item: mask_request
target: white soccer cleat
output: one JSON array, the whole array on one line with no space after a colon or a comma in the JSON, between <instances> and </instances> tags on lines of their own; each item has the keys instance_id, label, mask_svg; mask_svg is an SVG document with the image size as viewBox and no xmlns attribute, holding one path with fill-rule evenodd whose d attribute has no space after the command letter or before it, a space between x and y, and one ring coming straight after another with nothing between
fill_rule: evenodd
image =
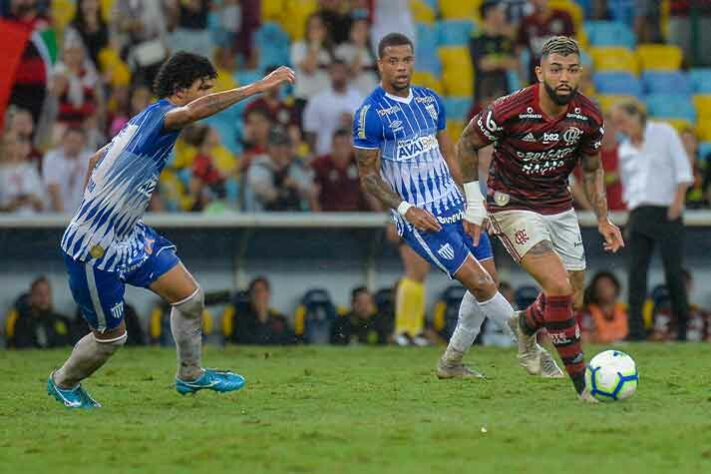
<instances>
[{"instance_id":1,"label":"white soccer cleat","mask_svg":"<svg viewBox=\"0 0 711 474\"><path fill-rule=\"evenodd\" d=\"M589 388L586 387L583 391L583 392L578 395L578 398L585 403L596 404L600 403L592 394L589 389Z\"/></svg>"},{"instance_id":2,"label":"white soccer cleat","mask_svg":"<svg viewBox=\"0 0 711 474\"><path fill-rule=\"evenodd\" d=\"M541 371L540 376L544 378L563 378L564 374L560 367L557 364L553 356L544 348L537 344L540 351L540 359Z\"/></svg>"},{"instance_id":3,"label":"white soccer cleat","mask_svg":"<svg viewBox=\"0 0 711 474\"><path fill-rule=\"evenodd\" d=\"M521 366L531 375L541 375L541 355L540 351L543 350L537 343L536 334L530 336L525 334L521 329L520 320L523 316L523 311L515 311L513 317L507 323L513 332L518 345L518 359Z\"/></svg>"},{"instance_id":4,"label":"white soccer cleat","mask_svg":"<svg viewBox=\"0 0 711 474\"><path fill-rule=\"evenodd\" d=\"M442 357L438 362L436 374L439 379L482 379L486 377L483 374L476 370L471 368L460 362L454 363L447 363Z\"/></svg>"}]
</instances>

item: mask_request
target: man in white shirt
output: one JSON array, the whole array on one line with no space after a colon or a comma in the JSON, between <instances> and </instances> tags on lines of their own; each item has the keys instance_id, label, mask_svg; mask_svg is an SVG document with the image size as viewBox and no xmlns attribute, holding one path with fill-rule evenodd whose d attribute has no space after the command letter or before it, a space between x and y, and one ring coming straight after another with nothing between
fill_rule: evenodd
<instances>
[{"instance_id":1,"label":"man in white shirt","mask_svg":"<svg viewBox=\"0 0 711 474\"><path fill-rule=\"evenodd\" d=\"M50 211L60 213L73 213L81 203L84 190L84 179L86 175L91 151L86 148L86 134L83 129L76 127L69 127L64 134L61 146L48 152L44 157L42 173L44 183L47 188L51 203Z\"/></svg>"},{"instance_id":2,"label":"man in white shirt","mask_svg":"<svg viewBox=\"0 0 711 474\"><path fill-rule=\"evenodd\" d=\"M654 247L658 243L661 252L667 286L670 293L673 311L679 322L678 340L685 340L689 308L682 273L683 241L683 226L682 215L686 190L693 181L693 175L687 154L675 129L668 124L648 121L644 107L632 99L617 105L612 109L612 119L617 128L628 137L619 147L619 163L624 199L630 212L627 228L627 245L629 253L629 340L641 340L646 338L642 317L642 308L647 292L647 274Z\"/></svg>"},{"instance_id":3,"label":"man in white shirt","mask_svg":"<svg viewBox=\"0 0 711 474\"><path fill-rule=\"evenodd\" d=\"M330 69L331 87L315 95L306 105L303 115L303 127L306 133L306 138L312 150L317 157L330 153L332 137L337 129L342 128L351 129L353 111L359 107L364 97L355 89L348 85L348 66L341 59L336 59L332 64Z\"/></svg>"}]
</instances>

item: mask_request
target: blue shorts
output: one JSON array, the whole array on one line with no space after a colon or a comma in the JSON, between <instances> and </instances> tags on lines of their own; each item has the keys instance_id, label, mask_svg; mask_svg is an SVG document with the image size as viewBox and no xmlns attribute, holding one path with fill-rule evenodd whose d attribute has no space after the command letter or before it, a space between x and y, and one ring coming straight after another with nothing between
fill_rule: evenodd
<instances>
[{"instance_id":1,"label":"blue shorts","mask_svg":"<svg viewBox=\"0 0 711 474\"><path fill-rule=\"evenodd\" d=\"M464 230L463 222L461 220L450 224L442 224L442 230L438 232L424 231L419 231L409 224L402 225L399 221L397 224L399 233L410 247L423 258L452 278L464 263L470 254L477 260L481 261L493 258L491 243L487 234L483 232L480 237L479 246L474 246L472 238Z\"/></svg>"},{"instance_id":2,"label":"blue shorts","mask_svg":"<svg viewBox=\"0 0 711 474\"><path fill-rule=\"evenodd\" d=\"M69 284L73 297L85 319L93 330L103 332L114 329L119 326L124 317L123 301L126 283L132 286L147 288L160 277L177 265L180 261L175 252L176 248L171 242L150 229L152 236L155 240L150 248L146 247L147 259L137 267L126 273L105 271L97 269L85 262L75 260L64 253L65 264L69 278Z\"/></svg>"}]
</instances>

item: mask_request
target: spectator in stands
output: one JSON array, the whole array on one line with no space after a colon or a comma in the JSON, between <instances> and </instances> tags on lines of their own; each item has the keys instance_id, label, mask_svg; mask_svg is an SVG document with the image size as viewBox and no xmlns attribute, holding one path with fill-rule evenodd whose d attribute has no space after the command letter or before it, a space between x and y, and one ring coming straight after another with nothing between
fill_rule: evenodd
<instances>
[{"instance_id":1,"label":"spectator in stands","mask_svg":"<svg viewBox=\"0 0 711 474\"><path fill-rule=\"evenodd\" d=\"M43 153L33 145L34 122L31 113L26 109L19 108L14 106L9 108L5 121L7 133L14 134L21 139L27 141L30 145L31 150L28 159L37 166L38 171L41 171Z\"/></svg>"},{"instance_id":2,"label":"spectator in stands","mask_svg":"<svg viewBox=\"0 0 711 474\"><path fill-rule=\"evenodd\" d=\"M315 200L315 194L311 178L302 163L293 156L290 139L287 133L281 128L275 128L270 131L268 148L266 154L256 156L248 169L246 178L245 203L246 210L251 212L270 211L301 211L316 207Z\"/></svg>"},{"instance_id":3,"label":"spectator in stands","mask_svg":"<svg viewBox=\"0 0 711 474\"><path fill-rule=\"evenodd\" d=\"M534 10L532 14L525 17L519 26L517 41L519 47L527 49L530 55L528 71L528 83L536 83L535 67L540 64L540 54L543 45L550 37L558 35L572 36L576 34L573 22L568 12L549 7L548 0L530 0Z\"/></svg>"},{"instance_id":4,"label":"spectator in stands","mask_svg":"<svg viewBox=\"0 0 711 474\"><path fill-rule=\"evenodd\" d=\"M314 97L307 103L303 116L303 127L306 134L306 139L315 155L323 155L329 152L331 148L331 140L336 129L341 128L351 129L353 111L361 104L363 97L360 93L349 85L347 64L340 60L335 60L331 66L330 71L331 85Z\"/></svg>"},{"instance_id":5,"label":"spectator in stands","mask_svg":"<svg viewBox=\"0 0 711 474\"><path fill-rule=\"evenodd\" d=\"M320 92L329 87L329 80L328 69L334 58L334 52L332 42L323 19L320 14L312 14L307 18L305 38L292 44L291 49L291 62L295 69L297 78L294 88L294 96L300 102L298 105L299 109L303 109L303 104Z\"/></svg>"},{"instance_id":6,"label":"spectator in stands","mask_svg":"<svg viewBox=\"0 0 711 474\"><path fill-rule=\"evenodd\" d=\"M38 38L32 38L33 33L50 27L48 19L41 15L38 9L37 0L10 0L9 14L5 20L27 31L29 36L16 71L10 98L10 104L29 110L35 124L39 122L46 94L48 76L52 73L41 57L40 50L44 45Z\"/></svg>"},{"instance_id":7,"label":"spectator in stands","mask_svg":"<svg viewBox=\"0 0 711 474\"><path fill-rule=\"evenodd\" d=\"M54 311L52 303L52 293L50 283L46 277L42 276L32 282L29 293L20 296L6 318L6 339L7 347L17 349L42 348L52 348L66 346L71 344L70 329L70 322L68 318Z\"/></svg>"},{"instance_id":8,"label":"spectator in stands","mask_svg":"<svg viewBox=\"0 0 711 474\"><path fill-rule=\"evenodd\" d=\"M272 123L286 128L292 125L300 125L300 119L298 111L294 105L292 100L285 99L280 96L281 92L278 88L274 88L249 103L246 107L244 113L245 119L250 112L255 109L261 109L267 112ZM270 66L265 73L265 76L277 69L277 66Z\"/></svg>"},{"instance_id":9,"label":"spectator in stands","mask_svg":"<svg viewBox=\"0 0 711 474\"><path fill-rule=\"evenodd\" d=\"M340 345L359 344L376 345L387 345L390 332L386 318L377 313L377 309L374 302L373 296L365 286L355 288L352 292L351 307L349 312L338 317L331 328L331 344Z\"/></svg>"},{"instance_id":10,"label":"spectator in stands","mask_svg":"<svg viewBox=\"0 0 711 474\"><path fill-rule=\"evenodd\" d=\"M176 28L170 35L169 42L170 46L173 51L178 51L182 50L198 54L208 55L213 48L212 38L208 29L208 15L213 2L210 0L166 0L168 12Z\"/></svg>"},{"instance_id":11,"label":"spectator in stands","mask_svg":"<svg viewBox=\"0 0 711 474\"><path fill-rule=\"evenodd\" d=\"M314 182L318 197L316 210L328 212L344 212L367 211L372 209L370 203L363 194L360 185L357 166L353 151L351 131L341 128L334 133L331 153L320 157L314 160L311 165L314 171Z\"/></svg>"},{"instance_id":12,"label":"spectator in stands","mask_svg":"<svg viewBox=\"0 0 711 474\"><path fill-rule=\"evenodd\" d=\"M62 61L56 64L52 78L51 92L58 102L58 107L53 142L58 142L64 131L69 126L81 126L85 120L95 114L103 103L101 86L98 73L91 62L86 57L83 44L77 35L65 39L62 55Z\"/></svg>"},{"instance_id":13,"label":"spectator in stands","mask_svg":"<svg viewBox=\"0 0 711 474\"><path fill-rule=\"evenodd\" d=\"M392 32L398 32L416 41L417 34L414 20L412 12L410 0L390 0L384 1L380 0L372 2L371 13L371 46L373 51L377 51L378 44L383 37Z\"/></svg>"},{"instance_id":14,"label":"spectator in stands","mask_svg":"<svg viewBox=\"0 0 711 474\"><path fill-rule=\"evenodd\" d=\"M245 128L244 132L245 148L245 159L243 163L244 168L248 167L253 157L267 153L269 134L274 125L271 119L271 115L267 109L254 107L245 112Z\"/></svg>"},{"instance_id":15,"label":"spectator in stands","mask_svg":"<svg viewBox=\"0 0 711 474\"><path fill-rule=\"evenodd\" d=\"M114 136L126 125L131 118L139 113L149 105L152 99L152 93L148 87L139 85L130 92L130 100L127 107L118 103L110 122L109 131L110 138Z\"/></svg>"},{"instance_id":16,"label":"spectator in stands","mask_svg":"<svg viewBox=\"0 0 711 474\"><path fill-rule=\"evenodd\" d=\"M663 41L660 22L661 16L661 2L658 0L635 0L634 11L634 30L638 43L658 43Z\"/></svg>"},{"instance_id":17,"label":"spectator in stands","mask_svg":"<svg viewBox=\"0 0 711 474\"><path fill-rule=\"evenodd\" d=\"M134 72L133 82L150 86L162 62L168 57L167 32L163 2L155 1L147 2L139 0L116 0L112 25L116 30L115 34L119 38L122 45L122 56L127 56L128 62Z\"/></svg>"},{"instance_id":18,"label":"spectator in stands","mask_svg":"<svg viewBox=\"0 0 711 474\"><path fill-rule=\"evenodd\" d=\"M649 340L660 341L673 341L678 339L678 330L679 322L674 312L672 311L667 288L662 287L658 294L658 298L653 301L652 315L653 319L653 329ZM702 308L697 305L690 304L689 309L689 318L687 326L687 340L695 342L711 341L711 315L708 310ZM691 274L688 270L684 269L683 274L685 289L689 298L693 289L693 279Z\"/></svg>"},{"instance_id":19,"label":"spectator in stands","mask_svg":"<svg viewBox=\"0 0 711 474\"><path fill-rule=\"evenodd\" d=\"M379 78L377 70L377 58L371 46L370 37L370 25L367 18L360 18L353 21L351 27L349 41L343 43L336 48L335 53L336 57L346 62L349 66L353 87L358 90L363 97L369 95L379 82Z\"/></svg>"},{"instance_id":20,"label":"spectator in stands","mask_svg":"<svg viewBox=\"0 0 711 474\"><path fill-rule=\"evenodd\" d=\"M669 287L675 313L680 320L679 340L685 340L685 329L688 316L688 303L682 280L683 244L684 227L682 217L686 191L693 180L692 171L688 158L677 133L670 125L648 121L644 107L634 99L615 105L612 110L612 122L628 138L619 147L620 168L625 200L630 213L626 231L629 256L629 337L634 340L640 340L645 338L642 316L642 305L647 292L647 274L654 246L658 244L662 253L666 282Z\"/></svg>"},{"instance_id":21,"label":"spectator in stands","mask_svg":"<svg viewBox=\"0 0 711 474\"><path fill-rule=\"evenodd\" d=\"M294 334L285 316L270 307L271 295L271 286L269 280L265 277L258 277L250 282L248 290L249 302L245 305L234 305L226 310L224 317L230 318L230 324L223 324L224 335L227 340L236 344L257 345L283 345L294 344L296 340Z\"/></svg>"},{"instance_id":22,"label":"spectator in stands","mask_svg":"<svg viewBox=\"0 0 711 474\"><path fill-rule=\"evenodd\" d=\"M95 68L99 69L99 54L101 50L109 46L109 28L101 15L100 0L78 0L75 15L65 34L65 38L72 35L72 31L79 35L87 52L88 57L92 62Z\"/></svg>"},{"instance_id":23,"label":"spectator in stands","mask_svg":"<svg viewBox=\"0 0 711 474\"><path fill-rule=\"evenodd\" d=\"M588 342L597 343L610 343L622 341L628 336L628 320L626 306L619 299L621 291L619 280L610 272L602 271L595 274L585 291L584 300L584 307L579 318L583 339Z\"/></svg>"},{"instance_id":24,"label":"spectator in stands","mask_svg":"<svg viewBox=\"0 0 711 474\"><path fill-rule=\"evenodd\" d=\"M711 172L709 174L708 157L701 157L699 151L698 140L693 129L686 128L679 134L690 161L693 171L693 182L687 191L685 203L687 208L692 209L699 209L708 208L710 204L709 193L709 181L711 178Z\"/></svg>"},{"instance_id":25,"label":"spectator in stands","mask_svg":"<svg viewBox=\"0 0 711 474\"><path fill-rule=\"evenodd\" d=\"M688 0L669 0L669 14L667 39L669 43L679 46L682 50L684 57L688 64L696 67L700 66L711 67L711 50L708 46L711 42L711 2L705 1L696 1L694 7L695 12L692 16L692 2ZM696 45L692 42L696 33ZM699 23L693 25L694 21Z\"/></svg>"},{"instance_id":26,"label":"spectator in stands","mask_svg":"<svg viewBox=\"0 0 711 474\"><path fill-rule=\"evenodd\" d=\"M226 194L225 183L227 177L216 167L213 151L220 146L219 136L214 128L207 126L202 126L199 130L196 139L197 154L193 160L192 175L190 182L190 192L194 200L192 211L201 211L206 209L211 202L224 199Z\"/></svg>"},{"instance_id":27,"label":"spectator in stands","mask_svg":"<svg viewBox=\"0 0 711 474\"><path fill-rule=\"evenodd\" d=\"M319 7L318 14L321 16L335 46L348 41L352 21L351 16L349 1L345 0L319 0Z\"/></svg>"},{"instance_id":28,"label":"spectator in stands","mask_svg":"<svg viewBox=\"0 0 711 474\"><path fill-rule=\"evenodd\" d=\"M3 138L2 149L0 153L0 212L7 212L22 215L29 215L43 211L45 207L45 191L38 170L29 160L29 155L31 147L29 141L12 133L6 133Z\"/></svg>"},{"instance_id":29,"label":"spectator in stands","mask_svg":"<svg viewBox=\"0 0 711 474\"><path fill-rule=\"evenodd\" d=\"M474 99L476 103L489 95L492 87L498 90L503 89L503 95L508 94L510 90L508 86L508 71L516 71L519 66L513 42L510 37L503 33L506 27L506 14L505 7L501 2L488 0L480 6L480 13L483 20L482 28L479 34L470 39L469 46L474 72Z\"/></svg>"},{"instance_id":30,"label":"spectator in stands","mask_svg":"<svg viewBox=\"0 0 711 474\"><path fill-rule=\"evenodd\" d=\"M228 20L231 18L239 18L240 22L234 37L233 49L241 56L247 69L254 69L257 65L257 54L254 53L254 47L253 40L254 34L261 24L261 0L225 0L223 7L231 7L230 11L224 12L223 19Z\"/></svg>"},{"instance_id":31,"label":"spectator in stands","mask_svg":"<svg viewBox=\"0 0 711 474\"><path fill-rule=\"evenodd\" d=\"M80 127L70 127L65 131L59 147L49 152L44 158L43 173L43 180L49 196L49 211L60 213L74 213L78 208L82 200L84 191L84 182L88 172L89 158L93 151L86 148L86 132Z\"/></svg>"}]
</instances>

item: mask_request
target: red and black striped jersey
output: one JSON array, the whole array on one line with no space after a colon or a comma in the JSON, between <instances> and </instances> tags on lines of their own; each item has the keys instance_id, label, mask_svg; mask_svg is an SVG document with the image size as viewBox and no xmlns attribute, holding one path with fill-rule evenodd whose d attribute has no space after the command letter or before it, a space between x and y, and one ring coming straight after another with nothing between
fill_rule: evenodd
<instances>
[{"instance_id":1,"label":"red and black striped jersey","mask_svg":"<svg viewBox=\"0 0 711 474\"><path fill-rule=\"evenodd\" d=\"M496 100L473 118L471 126L485 142L495 144L488 182L487 209L491 212L515 209L531 210L543 214L556 214L572 209L572 197L569 190L568 179L582 155L593 155L599 152L603 132L603 119L598 107L588 98L578 92L569 104L566 113L556 118L548 117L542 110L539 103L539 86L536 84Z\"/></svg>"}]
</instances>

